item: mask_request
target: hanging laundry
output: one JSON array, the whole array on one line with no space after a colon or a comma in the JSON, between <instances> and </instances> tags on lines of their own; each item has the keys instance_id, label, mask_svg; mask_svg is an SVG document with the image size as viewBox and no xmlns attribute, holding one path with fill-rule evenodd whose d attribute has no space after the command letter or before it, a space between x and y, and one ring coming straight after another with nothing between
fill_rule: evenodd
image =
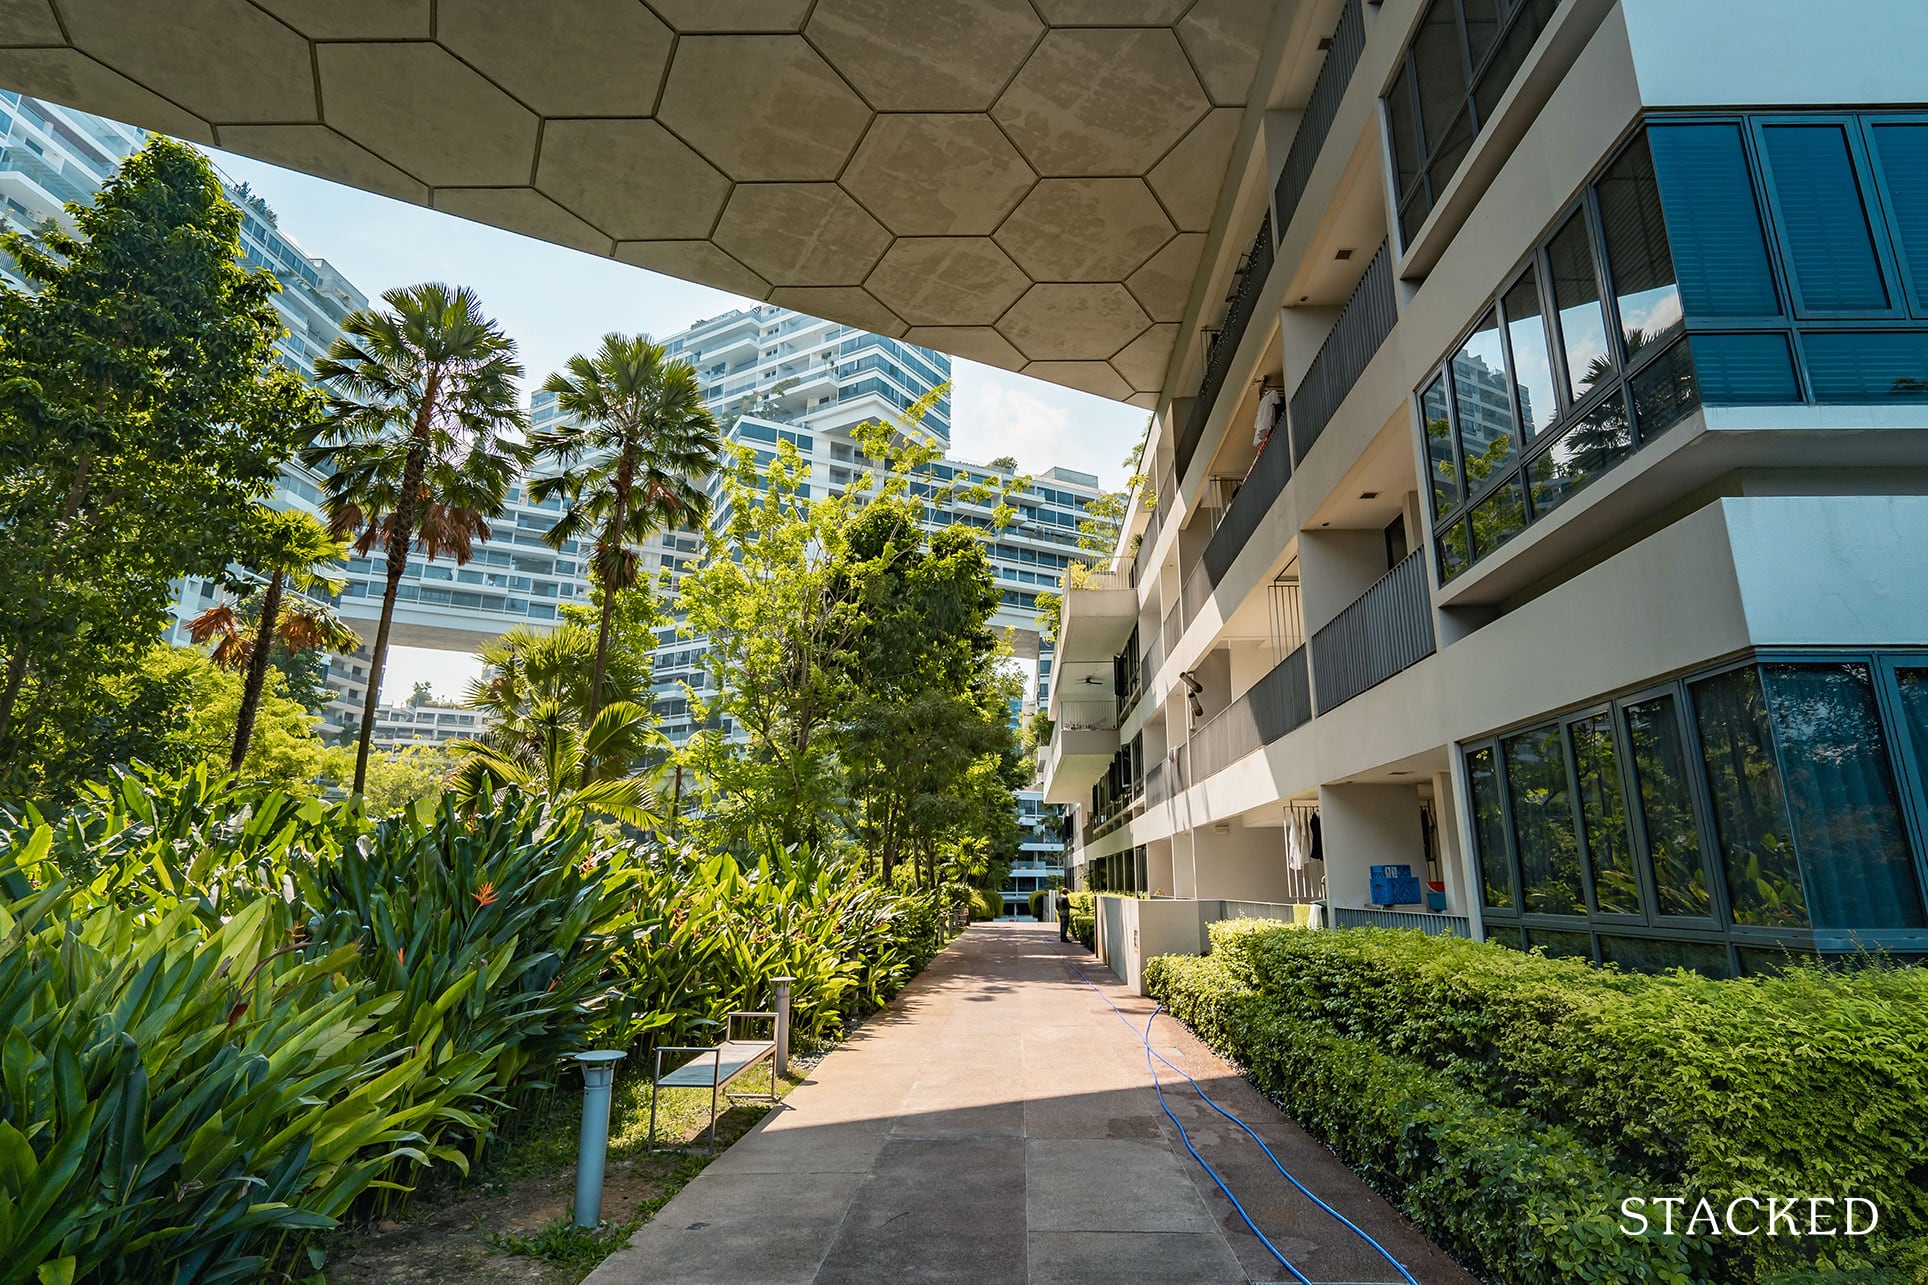
<instances>
[{"instance_id":1,"label":"hanging laundry","mask_svg":"<svg viewBox=\"0 0 1928 1285\"><path fill-rule=\"evenodd\" d=\"M1307 846L1304 824L1300 814L1296 809L1288 809L1286 816L1285 839L1288 869L1295 872L1303 870L1307 859Z\"/></svg>"},{"instance_id":2,"label":"hanging laundry","mask_svg":"<svg viewBox=\"0 0 1928 1285\"><path fill-rule=\"evenodd\" d=\"M1263 448L1273 429L1277 418L1277 412L1283 390L1276 388L1266 388L1261 395L1255 417L1253 442L1256 447Z\"/></svg>"}]
</instances>

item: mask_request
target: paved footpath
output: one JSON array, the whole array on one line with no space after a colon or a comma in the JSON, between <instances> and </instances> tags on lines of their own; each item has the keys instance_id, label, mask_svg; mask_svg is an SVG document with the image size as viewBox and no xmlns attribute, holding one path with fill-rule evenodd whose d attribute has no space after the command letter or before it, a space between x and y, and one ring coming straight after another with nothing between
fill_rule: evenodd
<instances>
[{"instance_id":1,"label":"paved footpath","mask_svg":"<svg viewBox=\"0 0 1928 1285\"><path fill-rule=\"evenodd\" d=\"M1122 1282L1193 1285L1294 1280L1263 1247L1190 1154L1158 1104L1140 1041L1071 967L1075 963L1142 1029L1153 1004L1131 994L1081 947L1059 945L1053 924L1004 923L972 927L894 1001L830 1054L786 1100L693 1181L589 1278L589 1285L842 1285L847 1282L1073 1285ZM1173 1020L1161 1014L1154 1025L1153 1046L1194 1075L1220 1104L1249 1123L1302 1182L1385 1245L1426 1285L1473 1285L1473 1279ZM1198 1148L1226 1179L1256 1223L1311 1282L1390 1282L1399 1275L1357 1237L1286 1184L1249 1139L1208 1110L1180 1077L1160 1065L1166 1098Z\"/></svg>"}]
</instances>

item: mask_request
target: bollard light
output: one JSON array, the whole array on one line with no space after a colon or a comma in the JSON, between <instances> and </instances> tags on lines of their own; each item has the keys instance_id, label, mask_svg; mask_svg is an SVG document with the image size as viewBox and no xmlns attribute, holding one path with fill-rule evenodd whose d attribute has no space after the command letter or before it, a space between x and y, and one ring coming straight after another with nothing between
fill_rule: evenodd
<instances>
[{"instance_id":1,"label":"bollard light","mask_svg":"<svg viewBox=\"0 0 1928 1285\"><path fill-rule=\"evenodd\" d=\"M786 976L772 978L773 990L773 1008L775 1013L774 1052L774 1074L780 1079L786 1072L790 1027L791 989L794 978Z\"/></svg>"},{"instance_id":2,"label":"bollard light","mask_svg":"<svg viewBox=\"0 0 1928 1285\"><path fill-rule=\"evenodd\" d=\"M577 1183L574 1209L575 1223L579 1228L594 1229L600 1220L612 1085L616 1062L625 1056L624 1051L598 1050L573 1055L581 1069L584 1085L584 1098L577 1170Z\"/></svg>"}]
</instances>

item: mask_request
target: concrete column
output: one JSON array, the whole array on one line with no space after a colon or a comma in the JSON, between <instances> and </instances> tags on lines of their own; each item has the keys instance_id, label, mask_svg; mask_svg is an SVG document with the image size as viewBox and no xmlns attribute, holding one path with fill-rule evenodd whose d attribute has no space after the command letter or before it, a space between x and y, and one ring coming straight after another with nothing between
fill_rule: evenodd
<instances>
[{"instance_id":1,"label":"concrete column","mask_svg":"<svg viewBox=\"0 0 1928 1285\"><path fill-rule=\"evenodd\" d=\"M1445 885L1448 914L1470 915L1474 891L1467 845L1462 838L1456 781L1452 770L1432 775L1435 812L1442 878Z\"/></svg>"},{"instance_id":2,"label":"concrete column","mask_svg":"<svg viewBox=\"0 0 1928 1285\"><path fill-rule=\"evenodd\" d=\"M1370 865L1409 864L1417 875L1425 868L1418 795L1410 785L1333 785L1320 787L1320 815L1329 901L1333 906L1362 907L1369 905Z\"/></svg>"}]
</instances>

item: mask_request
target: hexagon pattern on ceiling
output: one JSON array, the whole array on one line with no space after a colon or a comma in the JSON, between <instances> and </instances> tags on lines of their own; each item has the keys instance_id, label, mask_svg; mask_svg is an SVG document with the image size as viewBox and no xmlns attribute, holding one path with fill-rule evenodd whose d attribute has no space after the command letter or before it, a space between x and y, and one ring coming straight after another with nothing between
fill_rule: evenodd
<instances>
[{"instance_id":1,"label":"hexagon pattern on ceiling","mask_svg":"<svg viewBox=\"0 0 1928 1285\"><path fill-rule=\"evenodd\" d=\"M518 232L1144 406L1156 396L1173 349L1266 32L1278 0L383 0L0 0L0 85Z\"/></svg>"}]
</instances>

